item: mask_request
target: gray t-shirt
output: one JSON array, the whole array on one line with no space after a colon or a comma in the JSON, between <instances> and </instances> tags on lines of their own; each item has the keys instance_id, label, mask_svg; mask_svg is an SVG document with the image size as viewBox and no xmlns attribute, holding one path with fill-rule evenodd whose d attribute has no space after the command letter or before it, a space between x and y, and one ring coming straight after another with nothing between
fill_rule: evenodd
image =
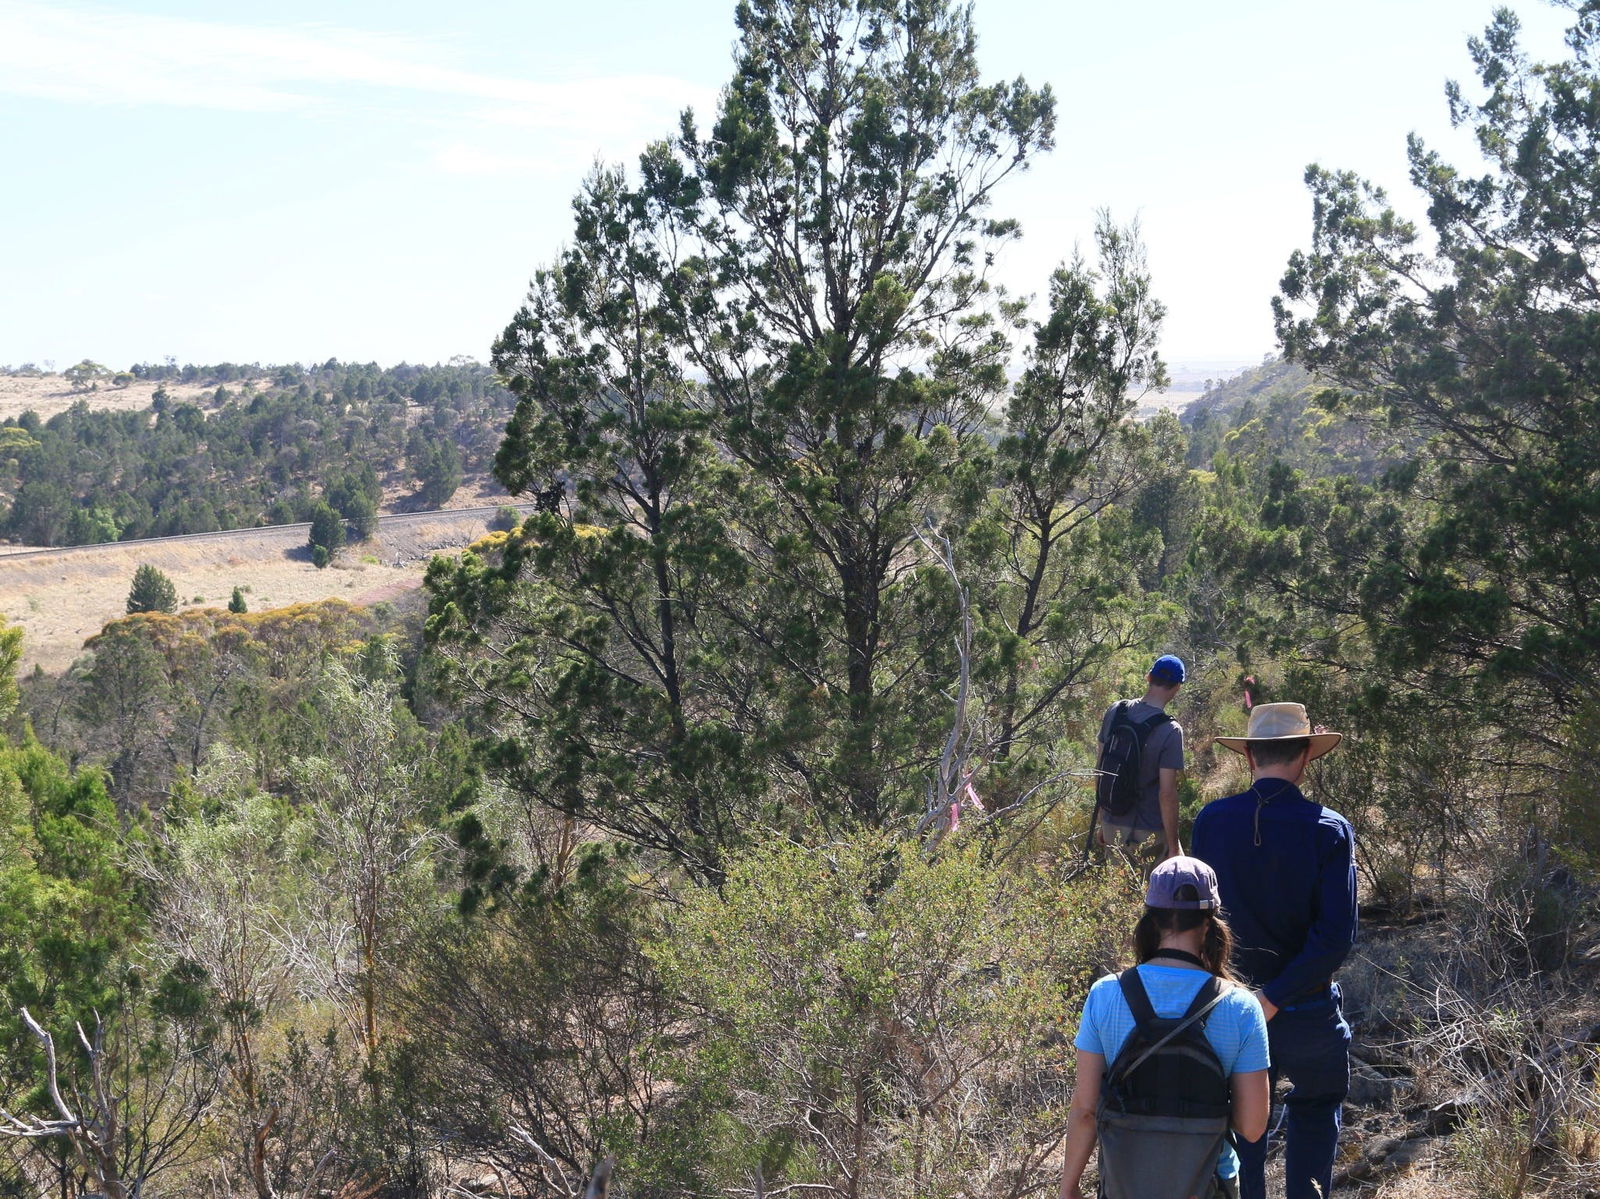
<instances>
[{"instance_id":1,"label":"gray t-shirt","mask_svg":"<svg viewBox=\"0 0 1600 1199\"><path fill-rule=\"evenodd\" d=\"M1162 826L1159 799L1159 772L1161 768L1184 770L1183 729L1175 720L1157 724L1145 738L1140 765L1140 801L1134 811L1117 820L1118 824L1128 823L1139 833L1161 832ZM1128 717L1136 725L1163 710L1140 699L1129 704ZM1116 704L1105 712L1099 736L1100 745L1104 744L1108 736Z\"/></svg>"}]
</instances>

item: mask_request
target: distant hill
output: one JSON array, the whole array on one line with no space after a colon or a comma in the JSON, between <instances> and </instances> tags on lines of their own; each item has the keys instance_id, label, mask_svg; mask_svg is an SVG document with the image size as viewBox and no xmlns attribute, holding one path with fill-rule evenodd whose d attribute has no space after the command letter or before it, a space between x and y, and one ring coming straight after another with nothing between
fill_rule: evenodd
<instances>
[{"instance_id":1,"label":"distant hill","mask_svg":"<svg viewBox=\"0 0 1600 1199\"><path fill-rule=\"evenodd\" d=\"M1349 474L1368 482L1408 455L1402 440L1380 423L1331 411L1317 400L1334 389L1300 367L1280 358L1273 358L1211 386L1189 405L1180 418L1189 438L1188 463L1193 468L1209 468L1219 455L1281 461L1312 476Z\"/></svg>"},{"instance_id":2,"label":"distant hill","mask_svg":"<svg viewBox=\"0 0 1600 1199\"><path fill-rule=\"evenodd\" d=\"M0 539L35 546L85 544L280 524L308 519L317 504L325 501L360 529L379 511L446 508L459 490L467 503L504 497L491 475L493 458L515 401L488 367L472 362L387 367L330 360L318 366L140 364L127 372L86 377L80 367L53 377L18 370L0 381Z\"/></svg>"}]
</instances>

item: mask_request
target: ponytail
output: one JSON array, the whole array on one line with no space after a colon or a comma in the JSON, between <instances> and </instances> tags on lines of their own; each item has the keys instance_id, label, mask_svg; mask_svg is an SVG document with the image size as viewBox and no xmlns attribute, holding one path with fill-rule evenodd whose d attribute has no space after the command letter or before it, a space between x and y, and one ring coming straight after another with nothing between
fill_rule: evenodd
<instances>
[{"instance_id":1,"label":"ponytail","mask_svg":"<svg viewBox=\"0 0 1600 1199\"><path fill-rule=\"evenodd\" d=\"M1224 917L1219 914L1207 913L1209 919L1199 956L1208 971L1227 981L1240 982L1233 972L1231 962L1233 951L1233 941L1230 928Z\"/></svg>"},{"instance_id":2,"label":"ponytail","mask_svg":"<svg viewBox=\"0 0 1600 1199\"><path fill-rule=\"evenodd\" d=\"M1135 926L1133 937L1136 960L1141 964L1151 960L1159 949L1163 934L1189 931L1204 926L1204 931L1199 956L1204 967L1208 972L1228 981L1239 982L1230 967L1233 947L1231 932L1225 919L1220 914L1204 910L1153 908L1148 905Z\"/></svg>"}]
</instances>

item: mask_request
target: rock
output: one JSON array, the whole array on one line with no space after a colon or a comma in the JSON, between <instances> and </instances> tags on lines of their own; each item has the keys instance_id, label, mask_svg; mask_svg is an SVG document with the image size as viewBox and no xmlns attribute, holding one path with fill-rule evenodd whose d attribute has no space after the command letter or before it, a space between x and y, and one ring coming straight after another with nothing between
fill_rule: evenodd
<instances>
[{"instance_id":1,"label":"rock","mask_svg":"<svg viewBox=\"0 0 1600 1199\"><path fill-rule=\"evenodd\" d=\"M1362 1157L1370 1162L1377 1163L1385 1160L1406 1142L1401 1138L1393 1136L1381 1136L1373 1139L1362 1147Z\"/></svg>"},{"instance_id":2,"label":"rock","mask_svg":"<svg viewBox=\"0 0 1600 1199\"><path fill-rule=\"evenodd\" d=\"M1385 1170L1397 1170L1406 1168L1414 1164L1434 1145L1435 1137L1418 1137L1404 1143L1393 1151L1384 1161Z\"/></svg>"},{"instance_id":3,"label":"rock","mask_svg":"<svg viewBox=\"0 0 1600 1199\"><path fill-rule=\"evenodd\" d=\"M1479 1101L1477 1096L1470 1092L1463 1092L1428 1109L1427 1118L1428 1131L1435 1134L1452 1132L1472 1110L1478 1106Z\"/></svg>"},{"instance_id":4,"label":"rock","mask_svg":"<svg viewBox=\"0 0 1600 1199\"><path fill-rule=\"evenodd\" d=\"M1409 1167L1422 1158L1435 1145L1436 1137L1424 1135L1405 1139L1393 1136L1384 1136L1375 1138L1363 1146L1360 1157L1335 1175L1334 1184L1336 1189L1350 1184L1367 1182Z\"/></svg>"},{"instance_id":5,"label":"rock","mask_svg":"<svg viewBox=\"0 0 1600 1199\"><path fill-rule=\"evenodd\" d=\"M1368 1065L1358 1062L1352 1062L1348 1101L1359 1106L1382 1109L1388 1109L1392 1103L1399 1084Z\"/></svg>"}]
</instances>

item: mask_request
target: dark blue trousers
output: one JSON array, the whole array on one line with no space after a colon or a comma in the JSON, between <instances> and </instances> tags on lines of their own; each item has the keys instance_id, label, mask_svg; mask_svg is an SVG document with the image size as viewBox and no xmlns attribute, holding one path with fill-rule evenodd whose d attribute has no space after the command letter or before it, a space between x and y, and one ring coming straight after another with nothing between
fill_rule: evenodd
<instances>
[{"instance_id":1,"label":"dark blue trousers","mask_svg":"<svg viewBox=\"0 0 1600 1199\"><path fill-rule=\"evenodd\" d=\"M1286 1078L1293 1084L1284 1105L1286 1199L1329 1199L1341 1120L1341 1107L1349 1088L1349 1058L1350 1030L1343 1018L1336 983L1329 997L1284 1008L1268 1023L1271 1080ZM1239 1142L1241 1199L1266 1199L1265 1160L1268 1135L1253 1143Z\"/></svg>"}]
</instances>

